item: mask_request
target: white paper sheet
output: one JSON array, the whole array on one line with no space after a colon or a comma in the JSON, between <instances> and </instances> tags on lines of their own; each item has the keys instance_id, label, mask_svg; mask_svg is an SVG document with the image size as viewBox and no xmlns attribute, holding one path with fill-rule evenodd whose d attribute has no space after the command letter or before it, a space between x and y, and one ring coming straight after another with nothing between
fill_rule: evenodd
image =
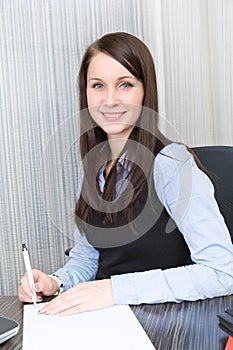
<instances>
[{"instance_id":1,"label":"white paper sheet","mask_svg":"<svg viewBox=\"0 0 233 350\"><path fill-rule=\"evenodd\" d=\"M49 316L38 314L38 310L43 307L41 303L38 309L31 305L24 305L24 312L23 339L23 350L49 350L53 349L60 350L68 349L81 350L121 350L154 350L154 347L129 306L115 306L106 309L78 314L71 316Z\"/></svg>"}]
</instances>

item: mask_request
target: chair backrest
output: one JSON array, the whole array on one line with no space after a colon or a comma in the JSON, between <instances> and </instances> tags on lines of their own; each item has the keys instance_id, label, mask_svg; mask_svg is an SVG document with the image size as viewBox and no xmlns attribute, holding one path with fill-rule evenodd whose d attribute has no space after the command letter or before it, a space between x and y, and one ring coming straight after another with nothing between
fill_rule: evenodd
<instances>
[{"instance_id":1,"label":"chair backrest","mask_svg":"<svg viewBox=\"0 0 233 350\"><path fill-rule=\"evenodd\" d=\"M218 203L221 212L224 218L230 232L233 241L233 146L204 146L202 147L196 147L192 148L195 153L206 169L210 178L214 184L215 190L215 197Z\"/></svg>"}]
</instances>

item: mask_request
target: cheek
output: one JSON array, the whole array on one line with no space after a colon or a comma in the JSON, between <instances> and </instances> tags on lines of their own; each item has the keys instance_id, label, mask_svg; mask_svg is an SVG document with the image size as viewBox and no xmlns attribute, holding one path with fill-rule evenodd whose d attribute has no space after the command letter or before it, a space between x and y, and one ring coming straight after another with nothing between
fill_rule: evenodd
<instances>
[{"instance_id":1,"label":"cheek","mask_svg":"<svg viewBox=\"0 0 233 350\"><path fill-rule=\"evenodd\" d=\"M136 91L132 91L132 93L127 96L127 101L124 101L126 102L128 101L129 104L136 105L142 105L144 97L144 94L142 89L138 88Z\"/></svg>"},{"instance_id":2,"label":"cheek","mask_svg":"<svg viewBox=\"0 0 233 350\"><path fill-rule=\"evenodd\" d=\"M142 105L144 97L144 95L143 91L139 93L136 98L135 104Z\"/></svg>"},{"instance_id":3,"label":"cheek","mask_svg":"<svg viewBox=\"0 0 233 350\"><path fill-rule=\"evenodd\" d=\"M92 119L96 121L98 113L98 103L95 97L94 99L93 96L89 94L89 96L87 93L87 107L89 112Z\"/></svg>"},{"instance_id":4,"label":"cheek","mask_svg":"<svg viewBox=\"0 0 233 350\"><path fill-rule=\"evenodd\" d=\"M101 101L101 94L93 93L91 90L91 93L88 89L86 93L87 99L87 104L88 108L96 107L96 106L100 105Z\"/></svg>"},{"instance_id":5,"label":"cheek","mask_svg":"<svg viewBox=\"0 0 233 350\"><path fill-rule=\"evenodd\" d=\"M93 98L91 94L89 92L88 94L88 90L86 93L87 103L87 107L90 108L93 104Z\"/></svg>"},{"instance_id":6,"label":"cheek","mask_svg":"<svg viewBox=\"0 0 233 350\"><path fill-rule=\"evenodd\" d=\"M93 120L98 123L98 115L96 107L93 107L89 106L88 109L90 115Z\"/></svg>"},{"instance_id":7,"label":"cheek","mask_svg":"<svg viewBox=\"0 0 233 350\"><path fill-rule=\"evenodd\" d=\"M141 105L135 105L132 110L132 114L134 119L134 123L136 123L136 122L140 116L141 115L142 107Z\"/></svg>"}]
</instances>

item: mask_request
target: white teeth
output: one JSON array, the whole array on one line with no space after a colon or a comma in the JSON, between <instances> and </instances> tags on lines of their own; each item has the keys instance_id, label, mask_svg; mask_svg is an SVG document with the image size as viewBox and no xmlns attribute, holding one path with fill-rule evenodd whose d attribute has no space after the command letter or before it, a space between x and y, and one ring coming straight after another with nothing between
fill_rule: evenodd
<instances>
[{"instance_id":1,"label":"white teeth","mask_svg":"<svg viewBox=\"0 0 233 350\"><path fill-rule=\"evenodd\" d=\"M110 118L116 118L121 116L123 114L121 113L115 113L107 114L109 113L104 113L104 116Z\"/></svg>"}]
</instances>

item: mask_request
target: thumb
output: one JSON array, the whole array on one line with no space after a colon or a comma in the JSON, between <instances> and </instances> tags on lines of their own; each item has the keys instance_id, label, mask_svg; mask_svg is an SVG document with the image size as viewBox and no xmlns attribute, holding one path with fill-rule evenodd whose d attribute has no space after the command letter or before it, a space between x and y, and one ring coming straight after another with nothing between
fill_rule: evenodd
<instances>
[{"instance_id":1,"label":"thumb","mask_svg":"<svg viewBox=\"0 0 233 350\"><path fill-rule=\"evenodd\" d=\"M35 283L33 287L33 290L36 292L42 292L43 290L43 286L44 288L43 283Z\"/></svg>"},{"instance_id":2,"label":"thumb","mask_svg":"<svg viewBox=\"0 0 233 350\"><path fill-rule=\"evenodd\" d=\"M51 295L58 289L56 284L58 284L51 278L48 277L50 276L45 276L49 278L46 278L42 279L34 284L34 289L37 293L41 293L44 295L49 296Z\"/></svg>"}]
</instances>

